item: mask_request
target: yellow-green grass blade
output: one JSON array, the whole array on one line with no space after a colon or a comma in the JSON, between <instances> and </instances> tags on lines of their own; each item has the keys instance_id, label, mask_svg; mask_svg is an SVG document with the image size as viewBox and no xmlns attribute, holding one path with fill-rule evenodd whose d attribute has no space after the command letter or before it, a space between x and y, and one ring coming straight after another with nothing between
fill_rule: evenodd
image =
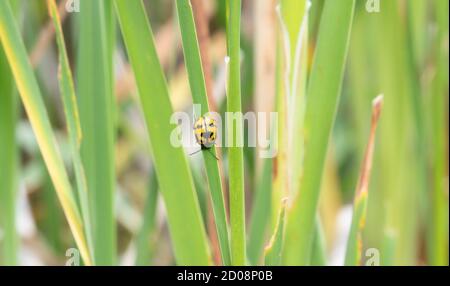
<instances>
[{"instance_id":1,"label":"yellow-green grass blade","mask_svg":"<svg viewBox=\"0 0 450 286\"><path fill-rule=\"evenodd\" d=\"M90 214L88 198L88 193L85 175L80 154L80 146L82 138L82 133L80 124L77 100L75 92L74 85L67 54L60 18L58 13L58 9L54 0L47 0L49 12L54 24L57 44L59 52L59 68L58 75L61 94L62 98L67 126L71 152L72 162L75 175L82 219L84 224L84 228L90 252L93 256L93 249L91 229Z\"/></svg>"},{"instance_id":2,"label":"yellow-green grass blade","mask_svg":"<svg viewBox=\"0 0 450 286\"><path fill-rule=\"evenodd\" d=\"M409 3L407 7L407 15L408 21L404 33L407 35L405 39L407 48L406 51L407 57L405 70L407 74L410 88L412 107L413 126L415 127L415 138L412 140L415 144L417 163L417 176L416 181L418 186L417 191L418 195L417 211L419 224L423 223L421 218L426 216L426 207L428 202L427 197L427 188L430 184L427 174L428 170L426 154L427 156L427 139L425 125L424 93L423 82L420 80L421 74L420 70L423 69L425 55L426 34L425 30L428 11L428 5L426 0L420 0Z\"/></svg>"},{"instance_id":3,"label":"yellow-green grass blade","mask_svg":"<svg viewBox=\"0 0 450 286\"><path fill-rule=\"evenodd\" d=\"M365 220L367 205L368 196L367 192L359 194L355 198L352 221L350 229L349 236L347 242L347 246L345 260L345 266L356 266L360 265L361 261L363 243L362 238L362 232L364 228L365 224Z\"/></svg>"},{"instance_id":4,"label":"yellow-green grass blade","mask_svg":"<svg viewBox=\"0 0 450 286\"><path fill-rule=\"evenodd\" d=\"M284 68L286 73L283 80L286 86L283 99L287 100L286 107L286 117L285 128L287 129L286 142L282 143L287 145L286 148L289 155L286 159L287 167L287 188L284 195L293 196L298 191L302 171L304 144L304 137L303 130L305 110L305 100L308 57L307 59L308 33L308 12L310 4L308 0L280 0L281 32L285 41L284 56L286 61ZM276 215L279 210L274 210Z\"/></svg>"},{"instance_id":5,"label":"yellow-green grass blade","mask_svg":"<svg viewBox=\"0 0 450 286\"><path fill-rule=\"evenodd\" d=\"M278 156L276 162L278 170L275 181L275 189L273 194L272 227L274 227L281 205L280 204L282 197L292 197L297 193L302 172L304 145L304 135L303 130L305 111L306 75L307 71L307 46L308 10L309 2L305 0L280 0L277 9L279 21L279 48L277 62L277 80L279 81L277 85L277 103L279 123Z\"/></svg>"},{"instance_id":6,"label":"yellow-green grass blade","mask_svg":"<svg viewBox=\"0 0 450 286\"><path fill-rule=\"evenodd\" d=\"M353 215L350 231L347 243L347 248L345 260L345 266L353 266L360 265L362 254L362 233L365 226L366 218L366 213L368 197L369 185L371 173L373 156L375 146L376 130L381 111L383 100L383 96L378 96L373 102L373 108L369 138L361 168L359 181L356 190L355 195Z\"/></svg>"},{"instance_id":7,"label":"yellow-green grass blade","mask_svg":"<svg viewBox=\"0 0 450 286\"><path fill-rule=\"evenodd\" d=\"M170 133L176 127L170 124L170 119L173 112L169 97L166 81L157 57L153 35L142 1L135 1L115 0L116 10L125 44L134 73L145 117L150 140L150 144L161 193L165 202L172 241L177 264L182 265L208 265L211 261L204 226L201 218L199 205L195 193L192 176L183 149L173 147L170 142Z\"/></svg>"},{"instance_id":8,"label":"yellow-green grass blade","mask_svg":"<svg viewBox=\"0 0 450 286\"><path fill-rule=\"evenodd\" d=\"M398 3L391 1L384 1L384 7L376 17L366 17L373 29L374 47L378 55L377 60L373 62L374 75L369 78L370 84L374 83L376 89L384 94L385 107L383 111L383 116L380 120L379 132L378 159L374 162L377 168L379 176L376 181L377 189L383 192L383 208L385 209L384 244L387 248L380 251L383 255L381 259L382 263L389 262L389 265L416 265L418 256L419 243L417 234L419 230L419 197L421 185L420 157L418 161L417 136L417 130L415 125L413 103L415 96L412 91L414 87L412 83L407 62L407 49L411 48L407 43L405 35L406 30L400 17L402 9ZM392 255L387 253L393 251Z\"/></svg>"},{"instance_id":9,"label":"yellow-green grass blade","mask_svg":"<svg viewBox=\"0 0 450 286\"><path fill-rule=\"evenodd\" d=\"M231 122L227 122L227 140L230 140L231 145L228 149L229 163L229 183L230 205L231 243L231 259L232 265L244 265L246 261L245 214L244 172L243 152L243 148L238 146L237 142L243 142L243 129L241 99L240 62L240 36L241 0L228 0L228 12L227 35L229 62L229 68L227 98L227 112L236 113L237 120Z\"/></svg>"},{"instance_id":10,"label":"yellow-green grass blade","mask_svg":"<svg viewBox=\"0 0 450 286\"><path fill-rule=\"evenodd\" d=\"M0 39L14 76L17 87L34 132L45 162L59 198L61 204L75 240L86 265L90 265L92 263L83 229L83 225L79 211L73 195L71 186L51 127L47 112L42 99L39 87L36 80L18 29L11 11L8 1L0 1Z\"/></svg>"},{"instance_id":11,"label":"yellow-green grass blade","mask_svg":"<svg viewBox=\"0 0 450 286\"><path fill-rule=\"evenodd\" d=\"M310 259L315 219L323 169L328 143L335 116L339 98L352 22L355 2L354 0L345 0L341 1L326 1L321 20L314 61L307 91L307 104L305 118L305 141L306 147L301 186L298 194L294 200L293 205L288 214L286 237L286 244L289 244L289 251L284 251L284 262L289 265L308 265ZM339 18L339 26L335 21ZM333 41L333 45L328 44Z\"/></svg>"},{"instance_id":12,"label":"yellow-green grass blade","mask_svg":"<svg viewBox=\"0 0 450 286\"><path fill-rule=\"evenodd\" d=\"M288 189L287 154L288 150L287 137L287 130L286 126L287 122L287 104L285 94L285 90L283 66L283 48L281 35L278 35L277 40L276 54L275 87L276 91L275 96L276 106L276 110L278 114L278 120L277 124L278 130L278 137L276 140L277 153L274 162L274 169L271 216L270 227L274 230L281 205L281 200L286 194Z\"/></svg>"},{"instance_id":13,"label":"yellow-green grass blade","mask_svg":"<svg viewBox=\"0 0 450 286\"><path fill-rule=\"evenodd\" d=\"M373 95L380 91L375 86L373 78L373 62L378 60L372 57L367 57L367 54L375 53L378 48L365 38L366 33L371 33L370 27L367 22L372 15L365 12L364 4L355 14L355 19L353 27L351 42L349 50L348 76L349 80L350 100L350 104L352 112L352 121L353 125L355 142L357 146L357 158L362 158L366 147L369 132L367 124L367 115L371 110L371 102ZM367 222L370 226L365 229L363 237L366 244L380 249L383 235L383 231L378 231L383 228L385 217L385 212L383 209L383 199L384 195L382 190L377 188L379 184L378 180L372 180L371 187L378 190L371 193L368 199ZM355 167L350 181L354 182L358 176L358 167ZM374 178L378 178L376 165L374 171Z\"/></svg>"},{"instance_id":14,"label":"yellow-green grass blade","mask_svg":"<svg viewBox=\"0 0 450 286\"><path fill-rule=\"evenodd\" d=\"M284 242L285 230L286 205L287 200L283 199L276 227L274 232L268 245L265 249L264 253L265 259L265 266L277 266L281 265L282 261L282 254Z\"/></svg>"},{"instance_id":15,"label":"yellow-green grass blade","mask_svg":"<svg viewBox=\"0 0 450 286\"><path fill-rule=\"evenodd\" d=\"M433 83L433 92L431 102L431 112L433 115L431 119L431 134L433 150L432 155L433 167L433 187L431 196L430 213L429 217L430 221L430 235L428 245L429 252L428 259L430 265L449 265L449 245L448 236L449 220L448 216L449 212L448 199L448 155L447 151L448 145L448 84L449 71L448 60L448 48L445 48L448 42L448 28L449 26L448 1L435 1L435 8L438 27L437 40L435 44L436 58L435 62L436 66L436 74Z\"/></svg>"},{"instance_id":16,"label":"yellow-green grass blade","mask_svg":"<svg viewBox=\"0 0 450 286\"><path fill-rule=\"evenodd\" d=\"M17 262L18 237L15 226L16 216L16 204L18 159L18 152L16 146L16 126L18 109L13 78L5 55L2 46L0 46L0 147L0 226L3 231L2 248L3 252L1 263L5 265L15 265Z\"/></svg>"},{"instance_id":17,"label":"yellow-green grass blade","mask_svg":"<svg viewBox=\"0 0 450 286\"><path fill-rule=\"evenodd\" d=\"M79 45L77 67L77 90L83 139L81 143L81 155L86 177L90 209L95 265L114 265L116 261L116 226L114 212L115 177L114 162L114 148L115 128L113 111L114 107L114 100L112 82L112 55L110 26L111 22L112 4L110 0L100 1L80 0L80 12L76 14L79 19Z\"/></svg>"},{"instance_id":18,"label":"yellow-green grass blade","mask_svg":"<svg viewBox=\"0 0 450 286\"><path fill-rule=\"evenodd\" d=\"M193 13L190 1L184 0L177 0L176 4L177 8L184 52L186 65L194 104L200 104L201 108L201 114L196 115L197 117L206 114L209 110L208 100L201 60L199 47ZM214 156L203 151L203 155L208 182L211 194L213 210L222 259L223 265L230 265L231 263L228 236L228 226L227 222L218 161L214 158L217 154L214 146L210 149Z\"/></svg>"},{"instance_id":19,"label":"yellow-green grass blade","mask_svg":"<svg viewBox=\"0 0 450 286\"><path fill-rule=\"evenodd\" d=\"M0 257L0 264L9 265L17 265L17 251L20 243L16 228L16 204L18 181L18 174L20 170L18 159L18 151L16 147L16 126L18 118L18 97L14 83L14 79L2 46L0 43L0 83L0 122L0 163L0 183L0 215L0 226L3 231L3 237L0 246L3 251ZM21 2L10 0L12 10L15 15L19 16Z\"/></svg>"}]
</instances>

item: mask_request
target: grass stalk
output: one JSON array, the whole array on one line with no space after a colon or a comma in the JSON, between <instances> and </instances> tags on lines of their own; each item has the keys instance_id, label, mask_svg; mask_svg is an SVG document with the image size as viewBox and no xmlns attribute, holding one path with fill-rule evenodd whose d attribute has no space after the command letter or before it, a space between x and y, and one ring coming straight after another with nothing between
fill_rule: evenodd
<instances>
[{"instance_id":1,"label":"grass stalk","mask_svg":"<svg viewBox=\"0 0 450 286\"><path fill-rule=\"evenodd\" d=\"M177 8L184 52L186 65L194 104L200 104L201 108L201 113L197 117L205 114L209 111L209 106L199 47L196 31L192 8L190 2L185 0L177 0L176 4ZM219 166L219 162L207 152L203 152L203 157L212 201L212 205L218 238L220 247L223 265L230 265L231 263L228 235L228 226L226 216ZM210 149L215 157L217 153L214 147Z\"/></svg>"},{"instance_id":2,"label":"grass stalk","mask_svg":"<svg viewBox=\"0 0 450 286\"><path fill-rule=\"evenodd\" d=\"M305 138L306 150L304 159L303 178L298 196L294 200L293 205L288 215L288 225L286 239L290 246L289 251L284 252L285 262L290 265L306 265L310 262L310 258L316 213L323 169L330 135L333 125L341 88L343 74L352 23L355 1L350 0L342 1L326 1L321 20L314 61L307 90L308 102L305 117ZM340 24L336 26L335 19L340 19ZM333 40L333 46L328 45Z\"/></svg>"},{"instance_id":3,"label":"grass stalk","mask_svg":"<svg viewBox=\"0 0 450 286\"><path fill-rule=\"evenodd\" d=\"M0 86L0 160L0 182L2 182L0 189L0 226L3 231L3 237L1 245L3 252L2 258L4 265L17 265L17 252L20 241L16 229L16 209L18 177L19 168L17 144L16 139L16 126L18 118L18 101L16 89L11 69L9 68L7 59L1 44L0 45L0 80L2 83ZM20 1L10 1L13 13L17 15L20 10Z\"/></svg>"},{"instance_id":4,"label":"grass stalk","mask_svg":"<svg viewBox=\"0 0 450 286\"><path fill-rule=\"evenodd\" d=\"M284 36L285 47L284 51L286 60L284 69L286 70L284 79L285 83L284 98L286 102L286 117L285 128L287 129L286 142L287 153L293 155L286 158L287 168L287 189L285 195L294 196L298 190L302 172L304 144L304 136L303 129L306 103L305 99L307 74L308 18L309 6L310 4L308 0L280 0L280 17L282 32Z\"/></svg>"},{"instance_id":5,"label":"grass stalk","mask_svg":"<svg viewBox=\"0 0 450 286\"><path fill-rule=\"evenodd\" d=\"M240 36L241 0L227 0L228 8L228 16L227 29L229 64L227 107L227 111L237 115L237 120L227 123L228 140L232 140L229 150L229 174L230 208L231 234L231 259L232 265L245 265L246 259L245 222L245 208L244 175L243 148L239 147L238 143L243 142L243 124L242 119L241 96L240 61Z\"/></svg>"},{"instance_id":6,"label":"grass stalk","mask_svg":"<svg viewBox=\"0 0 450 286\"><path fill-rule=\"evenodd\" d=\"M368 17L368 21L373 25L374 47L377 52L379 60L373 62L375 74L369 80L375 82L375 87L384 94L385 107L379 125L379 160L375 162L379 171L380 178L376 181L377 188L383 192L383 206L386 212L384 245L388 248L380 250L383 255L382 260L389 262L389 265L416 265L418 256L419 207L419 196L422 185L420 171L420 154L416 140L411 140L411 138L417 139L417 128L415 124L414 101L418 98L412 91L414 85L408 70L408 55L405 51L411 47L407 45L406 36L406 29L399 16L401 9L397 2L385 1L385 8L380 10L378 17ZM392 255L387 253L393 251Z\"/></svg>"},{"instance_id":7,"label":"grass stalk","mask_svg":"<svg viewBox=\"0 0 450 286\"><path fill-rule=\"evenodd\" d=\"M73 80L68 59L58 8L54 0L47 0L48 9L55 28L56 39L59 52L59 73L58 73L60 88L64 109L67 126L71 152L72 162L76 180L78 198L86 236L91 255L94 255L93 251L93 246L91 230L91 222L88 197L88 193L86 179L80 155L80 146L82 138L82 133L80 124L78 107Z\"/></svg>"},{"instance_id":8,"label":"grass stalk","mask_svg":"<svg viewBox=\"0 0 450 286\"><path fill-rule=\"evenodd\" d=\"M25 48L18 29L8 1L0 1L0 38L11 69L24 106L27 113L43 157L56 190L57 194L82 257L86 265L91 265L92 262L83 228L83 224L81 218L63 162L55 139L37 81L35 77Z\"/></svg>"},{"instance_id":9,"label":"grass stalk","mask_svg":"<svg viewBox=\"0 0 450 286\"><path fill-rule=\"evenodd\" d=\"M435 5L438 25L438 29L436 47L436 74L433 83L434 84L431 105L433 115L431 120L431 124L433 148L432 159L434 163L433 178L433 188L431 196L430 217L431 221L430 225L429 258L430 265L448 265L449 261L448 250L448 155L448 117L448 72L449 68L448 63L448 48L445 50L445 42L448 41L448 27L449 23L448 8L448 1L437 1ZM447 190L447 196L444 194Z\"/></svg>"},{"instance_id":10,"label":"grass stalk","mask_svg":"<svg viewBox=\"0 0 450 286\"><path fill-rule=\"evenodd\" d=\"M0 46L0 79L2 83L0 86L0 160L0 182L2 182L0 189L0 225L3 231L2 256L4 265L15 265L17 261L18 235L15 227L16 215L17 174L18 154L16 147L16 126L18 109L14 84L11 72L8 66L6 57L3 50L2 46Z\"/></svg>"},{"instance_id":11,"label":"grass stalk","mask_svg":"<svg viewBox=\"0 0 450 286\"><path fill-rule=\"evenodd\" d=\"M114 161L114 128L113 105L112 64L111 35L110 30L112 9L110 0L100 1L81 0L79 17L80 23L77 71L77 89L83 140L81 144L81 150L82 160L85 171L91 211L92 232L95 263L99 265L113 265L116 261L116 229L114 211L115 178Z\"/></svg>"},{"instance_id":12,"label":"grass stalk","mask_svg":"<svg viewBox=\"0 0 450 286\"><path fill-rule=\"evenodd\" d=\"M170 133L173 128L170 123L172 108L169 98L168 89L157 55L152 31L142 1L136 1L114 0L116 10L125 44L134 73L148 130L152 154L161 193L165 202L172 241L177 264L182 265L205 265L210 264L210 258L204 226L201 218L199 205L194 189L192 176L183 149L173 147L170 142Z\"/></svg>"}]
</instances>

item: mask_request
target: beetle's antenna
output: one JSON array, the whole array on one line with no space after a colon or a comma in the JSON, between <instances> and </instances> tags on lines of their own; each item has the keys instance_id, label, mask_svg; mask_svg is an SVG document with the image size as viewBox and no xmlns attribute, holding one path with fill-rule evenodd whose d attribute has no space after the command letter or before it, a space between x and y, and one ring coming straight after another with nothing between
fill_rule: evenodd
<instances>
[{"instance_id":1,"label":"beetle's antenna","mask_svg":"<svg viewBox=\"0 0 450 286\"><path fill-rule=\"evenodd\" d=\"M201 151L203 149L200 149L194 152L189 154L191 156Z\"/></svg>"}]
</instances>

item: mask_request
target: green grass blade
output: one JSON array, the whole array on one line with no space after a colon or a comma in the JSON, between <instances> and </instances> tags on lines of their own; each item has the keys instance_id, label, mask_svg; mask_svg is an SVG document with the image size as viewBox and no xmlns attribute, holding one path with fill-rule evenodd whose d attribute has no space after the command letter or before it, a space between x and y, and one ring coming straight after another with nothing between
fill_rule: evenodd
<instances>
[{"instance_id":1,"label":"green grass blade","mask_svg":"<svg viewBox=\"0 0 450 286\"><path fill-rule=\"evenodd\" d=\"M312 251L311 256L311 261L310 265L313 266L326 266L327 264L326 253L325 249L326 245L325 240L324 233L321 221L317 215L314 234Z\"/></svg>"},{"instance_id":2,"label":"green grass blade","mask_svg":"<svg viewBox=\"0 0 450 286\"><path fill-rule=\"evenodd\" d=\"M315 219L323 169L329 138L333 125L339 97L353 16L355 0L344 0L342 1L326 1L324 8L318 38L316 51L307 93L307 103L305 119L305 138L306 150L304 160L304 172L300 191L293 203L292 209L288 215L288 224L286 236L286 240L290 247L288 251L284 251L285 263L292 265L308 265L310 258ZM335 19L339 19L339 25L336 25ZM328 44L333 41L333 45Z\"/></svg>"},{"instance_id":3,"label":"green grass blade","mask_svg":"<svg viewBox=\"0 0 450 286\"><path fill-rule=\"evenodd\" d=\"M365 224L365 220L367 205L367 200L368 196L367 192L363 192L355 197L352 221L350 229L349 236L347 242L347 247L345 259L345 266L356 266L360 265L361 261L362 253L362 232Z\"/></svg>"},{"instance_id":4,"label":"green grass blade","mask_svg":"<svg viewBox=\"0 0 450 286\"><path fill-rule=\"evenodd\" d=\"M45 171L45 176L43 182L42 190L45 209L42 219L42 227L41 229L43 237L49 245L50 249L57 253L65 253L66 250L64 246L63 239L61 235L61 230L65 228L65 223L63 220L63 216L64 216L60 207L58 204L58 200L50 177Z\"/></svg>"},{"instance_id":5,"label":"green grass blade","mask_svg":"<svg viewBox=\"0 0 450 286\"><path fill-rule=\"evenodd\" d=\"M284 48L286 61L285 66L286 71L284 79L285 87L283 98L286 102L285 129L287 129L285 139L288 141L279 143L287 145L280 148L287 148L286 152L293 155L287 157L287 188L284 195L294 196L298 190L301 178L303 161L304 139L303 129L305 112L305 100L307 72L308 20L309 1L303 0L280 0L280 25L284 35L285 46Z\"/></svg>"},{"instance_id":6,"label":"green grass blade","mask_svg":"<svg viewBox=\"0 0 450 286\"><path fill-rule=\"evenodd\" d=\"M3 182L0 186L0 226L3 231L3 236L1 246L3 251L0 257L0 264L9 265L17 265L17 251L20 241L16 229L16 209L18 177L18 172L20 168L18 160L18 151L16 145L16 125L18 118L18 100L13 77L5 54L2 46L0 43L0 82L3 82L0 86L0 163L0 182ZM11 7L14 14L18 16L20 10L21 2L10 0Z\"/></svg>"},{"instance_id":7,"label":"green grass blade","mask_svg":"<svg viewBox=\"0 0 450 286\"><path fill-rule=\"evenodd\" d=\"M190 1L182 0L177 0L176 4L177 8L179 21L187 70L194 104L201 104L201 113L197 117L203 115L208 112L209 108L203 71L195 25L192 9ZM231 263L228 236L228 226L227 222L221 180L218 162L215 158L206 152L203 152L203 156L208 180L209 187L211 194L213 210L222 259L223 265L230 265ZM216 156L215 146L209 150Z\"/></svg>"},{"instance_id":8,"label":"green grass blade","mask_svg":"<svg viewBox=\"0 0 450 286\"><path fill-rule=\"evenodd\" d=\"M68 59L60 18L58 13L58 9L54 0L48 0L47 2L50 14L54 24L57 44L59 52L59 71L58 75L59 79L60 91L62 96L69 138L73 166L75 174L81 213L84 225L84 228L90 252L93 256L93 246L91 230L90 214L88 198L88 193L85 175L80 154L80 147L82 136L77 102L72 75Z\"/></svg>"},{"instance_id":9,"label":"green grass blade","mask_svg":"<svg viewBox=\"0 0 450 286\"><path fill-rule=\"evenodd\" d=\"M395 259L395 251L397 247L397 240L394 233L391 229L388 229L384 231L383 235L382 244L382 248L383 254L380 259L380 262L382 266L390 266L394 265Z\"/></svg>"},{"instance_id":10,"label":"green grass blade","mask_svg":"<svg viewBox=\"0 0 450 286\"><path fill-rule=\"evenodd\" d=\"M0 1L0 39L4 49L14 76L22 101L32 126L45 162L67 219L78 247L86 265L91 265L91 258L88 249L86 239L84 234L82 221L73 195L72 190L64 164L59 152L44 103L25 48L21 38L9 5L8 1Z\"/></svg>"},{"instance_id":11,"label":"green grass blade","mask_svg":"<svg viewBox=\"0 0 450 286\"><path fill-rule=\"evenodd\" d=\"M114 162L114 128L113 105L114 101L112 83L112 50L110 46L110 31L112 7L110 1L99 1L81 0L78 16L80 21L80 31L77 72L77 89L83 140L81 146L82 161L85 171L91 211L92 232L94 248L94 260L97 265L113 265L116 261L116 228L114 210L115 177Z\"/></svg>"},{"instance_id":12,"label":"green grass blade","mask_svg":"<svg viewBox=\"0 0 450 286\"><path fill-rule=\"evenodd\" d=\"M350 94L350 104L353 116L352 118L355 142L357 146L356 154L357 158L362 158L367 144L367 140L369 132L367 124L367 115L371 110L371 102L373 95L380 91L374 85L372 68L367 71L367 67L374 67L373 62L379 59L367 57L367 54L375 53L377 47L365 39L365 35L370 32L368 22L372 15L365 13L360 13L356 12L349 53L348 73ZM363 238L368 245L381 249L381 242L383 239L383 232L379 229L383 229L386 213L383 208L383 203L384 192L378 188L379 181L377 164L375 162L374 173L375 180L372 180L372 187L378 189L368 197L367 222L370 227L365 228ZM359 172L358 167L354 167L352 171L352 179L348 180L353 184L357 177ZM351 190L351 187L345 188Z\"/></svg>"},{"instance_id":13,"label":"green grass blade","mask_svg":"<svg viewBox=\"0 0 450 286\"><path fill-rule=\"evenodd\" d=\"M143 223L137 237L136 242L136 246L137 252L135 264L139 266L143 266L148 265L151 261L153 255L152 240L154 232L156 221L156 215L158 192L158 185L155 173L153 169L150 178L149 187L145 206L144 211Z\"/></svg>"},{"instance_id":14,"label":"green grass blade","mask_svg":"<svg viewBox=\"0 0 450 286\"><path fill-rule=\"evenodd\" d=\"M229 176L230 208L231 236L231 260L233 265L244 265L246 261L245 220L245 208L244 175L243 148L237 146L236 142L243 142L243 129L241 99L240 64L240 34L241 0L228 0L229 16L227 30L228 44L229 66L227 105L227 111L239 114L234 122L227 122L227 129L228 140L232 140L232 147L229 147Z\"/></svg>"},{"instance_id":15,"label":"green grass blade","mask_svg":"<svg viewBox=\"0 0 450 286\"><path fill-rule=\"evenodd\" d=\"M276 227L268 246L265 249L265 266L277 266L281 265L282 261L282 254L284 241L285 231L286 201L288 200L284 199L282 203Z\"/></svg>"},{"instance_id":16,"label":"green grass blade","mask_svg":"<svg viewBox=\"0 0 450 286\"><path fill-rule=\"evenodd\" d=\"M134 73L142 104L150 139L150 143L161 193L164 199L167 210L170 231L177 263L181 265L205 265L210 264L210 258L204 226L201 217L198 203L193 185L193 181L184 152L181 148L174 148L170 142L170 134L173 127L170 123L172 112L166 81L157 56L153 36L142 1L134 1L116 0L115 3L121 29L124 40Z\"/></svg>"},{"instance_id":17,"label":"green grass blade","mask_svg":"<svg viewBox=\"0 0 450 286\"><path fill-rule=\"evenodd\" d=\"M389 249L381 249L382 256L381 261L390 263L387 265L417 265L419 242L417 234L420 228L418 217L420 212L420 193L423 185L422 181L419 145L417 139L418 133L415 119L414 102L417 98L414 88L413 79L410 75L407 50L412 48L406 40L406 32L401 16L403 10L398 3L391 1L385 1L384 7L376 17L366 17L373 29L373 47L378 55L377 60L372 62L374 74L368 78L368 84L375 84L376 91L383 91L385 106L379 125L379 133L378 160L375 162L379 176L375 182L378 188L383 194L383 208L386 213L376 220L385 219L384 223L385 233L384 245ZM388 252L393 251L392 256Z\"/></svg>"},{"instance_id":18,"label":"green grass blade","mask_svg":"<svg viewBox=\"0 0 450 286\"><path fill-rule=\"evenodd\" d=\"M274 163L272 200L271 217L270 226L273 230L276 225L281 205L282 198L287 195L288 186L287 165L287 146L288 148L287 139L287 110L285 92L286 85L284 79L285 73L283 70L283 50L282 35L278 35L277 40L276 50L275 91L276 89L275 96L276 111L278 114L278 120L277 124L278 130L278 137L276 141L277 154ZM279 26L281 26L281 21L279 21Z\"/></svg>"},{"instance_id":19,"label":"green grass blade","mask_svg":"<svg viewBox=\"0 0 450 286\"><path fill-rule=\"evenodd\" d=\"M271 209L272 177L273 163L272 159L265 159L261 176L256 192L250 220L247 248L247 254L249 262L253 265L257 265L262 257L264 248L264 239L270 220Z\"/></svg>"},{"instance_id":20,"label":"green grass blade","mask_svg":"<svg viewBox=\"0 0 450 286\"><path fill-rule=\"evenodd\" d=\"M17 111L18 109L13 78L4 53L2 46L0 46L0 80L2 83L0 87L0 178L1 185L0 186L0 225L3 231L2 256L4 265L15 265L17 262L18 235L15 227L16 215L16 207L18 153L16 147L16 133Z\"/></svg>"},{"instance_id":21,"label":"green grass blade","mask_svg":"<svg viewBox=\"0 0 450 286\"><path fill-rule=\"evenodd\" d=\"M376 130L382 107L383 97L379 95L373 102L373 108L370 133L364 159L361 168L359 182L355 194L354 207L351 227L347 244L347 248L345 260L345 266L353 266L360 265L362 254L362 233L365 225L369 186L375 142Z\"/></svg>"},{"instance_id":22,"label":"green grass blade","mask_svg":"<svg viewBox=\"0 0 450 286\"><path fill-rule=\"evenodd\" d=\"M434 80L434 90L431 101L432 115L431 129L433 146L432 159L434 161L433 180L433 189L431 197L430 216L431 224L430 222L429 260L431 265L448 265L449 261L448 246L449 246L448 237L449 218L448 201L448 138L446 139L448 135L448 78L449 74L448 57L448 50L445 46L448 41L449 13L448 15L449 2L440 0L442 1L436 1L435 6L437 16L438 28L438 34L436 46L436 51L437 57L436 61L437 69L436 76ZM447 175L447 181L444 180ZM444 194L447 190L447 195Z\"/></svg>"}]
</instances>

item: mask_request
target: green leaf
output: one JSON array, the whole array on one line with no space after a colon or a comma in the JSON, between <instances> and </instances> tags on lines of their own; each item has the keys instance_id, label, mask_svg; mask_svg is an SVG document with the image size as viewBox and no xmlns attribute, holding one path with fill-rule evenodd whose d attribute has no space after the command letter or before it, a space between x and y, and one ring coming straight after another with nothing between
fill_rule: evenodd
<instances>
[{"instance_id":1,"label":"green leaf","mask_svg":"<svg viewBox=\"0 0 450 286\"><path fill-rule=\"evenodd\" d=\"M193 181L183 149L173 147L170 142L170 136L173 126L169 123L173 111L169 98L168 90L165 78L158 60L152 33L142 1L135 1L115 0L116 9L123 37L134 73L148 130L152 152L161 193L164 199L167 211L170 231L177 264L182 265L205 265L210 264L210 258L204 226L201 217L198 203L193 185Z\"/></svg>"},{"instance_id":2,"label":"green leaf","mask_svg":"<svg viewBox=\"0 0 450 286\"><path fill-rule=\"evenodd\" d=\"M208 112L209 108L203 71L195 25L192 9L190 2L185 0L178 0L176 1L184 52L187 70L194 104L200 104L202 113L196 116L204 115ZM211 151L214 156L203 151L203 155L208 182L212 200L213 211L215 220L222 258L222 262L225 266L231 264L228 236L228 226L227 222L223 196L221 179L217 160L215 159L216 153L215 147L211 147Z\"/></svg>"},{"instance_id":3,"label":"green leaf","mask_svg":"<svg viewBox=\"0 0 450 286\"><path fill-rule=\"evenodd\" d=\"M16 138L16 126L18 119L18 99L14 79L5 54L3 48L0 43L0 83L0 115L0 183L0 222L0 226L4 233L1 245L3 262L4 265L17 265L17 251L20 243L16 228L16 212L19 162L18 161L18 154ZM13 12L16 16L20 10L20 1L10 1Z\"/></svg>"},{"instance_id":4,"label":"green leaf","mask_svg":"<svg viewBox=\"0 0 450 286\"><path fill-rule=\"evenodd\" d=\"M76 179L79 200L81 208L81 213L90 252L93 256L93 250L90 215L88 197L88 193L84 169L81 160L79 147L81 143L82 135L79 119L79 115L73 80L68 59L61 23L56 4L54 0L47 0L49 10L55 29L57 44L59 52L59 70L58 74L61 96L62 96L69 137L72 160Z\"/></svg>"},{"instance_id":5,"label":"green leaf","mask_svg":"<svg viewBox=\"0 0 450 286\"><path fill-rule=\"evenodd\" d=\"M0 1L0 39L9 63L24 106L36 137L38 144L52 180L59 199L72 232L81 254L86 265L93 264L89 253L85 235L83 229L83 225L79 211L73 195L71 186L50 123L44 103L25 48L10 7L8 1Z\"/></svg>"},{"instance_id":6,"label":"green leaf","mask_svg":"<svg viewBox=\"0 0 450 286\"><path fill-rule=\"evenodd\" d=\"M81 149L82 160L85 171L90 204L95 264L100 265L114 265L116 261L117 244L116 239L116 227L114 211L114 196L116 185L114 163L114 148L115 128L113 112L114 108L112 73L111 23L112 5L111 0L101 1L80 0L80 11L77 15L80 22L78 59L77 66L77 90L83 139Z\"/></svg>"},{"instance_id":7,"label":"green leaf","mask_svg":"<svg viewBox=\"0 0 450 286\"><path fill-rule=\"evenodd\" d=\"M314 61L307 90L307 103L305 119L305 152L302 181L298 196L294 199L292 208L288 214L288 224L286 236L286 244L289 244L289 251L284 251L284 261L289 265L309 265L314 231L314 227L322 175L330 135L333 125L339 99L353 15L355 0L344 0L342 1L327 1L325 4L320 25ZM335 25L338 18L340 25Z\"/></svg>"},{"instance_id":8,"label":"green leaf","mask_svg":"<svg viewBox=\"0 0 450 286\"><path fill-rule=\"evenodd\" d=\"M229 68L227 98L227 112L235 114L237 119L231 122L227 122L227 140L232 140L228 143L232 146L228 148L229 164L229 183L230 205L231 239L231 259L232 265L244 265L246 261L245 214L244 172L243 153L243 148L238 145L243 142L243 129L241 99L240 64L240 24L241 4L241 0L228 0L228 14L227 37L229 60Z\"/></svg>"},{"instance_id":9,"label":"green leaf","mask_svg":"<svg viewBox=\"0 0 450 286\"><path fill-rule=\"evenodd\" d=\"M2 46L0 46L0 80L3 84L0 84L0 174L0 211L0 225L4 233L2 246L3 260L4 265L15 265L17 261L18 235L15 227L16 215L17 177L18 154L16 146L16 126L18 109L13 78L6 59Z\"/></svg>"},{"instance_id":10,"label":"green leaf","mask_svg":"<svg viewBox=\"0 0 450 286\"><path fill-rule=\"evenodd\" d=\"M431 122L432 150L432 159L434 163L433 178L434 187L433 185L430 219L429 260L431 265L449 265L449 248L448 231L449 227L448 182L448 139L444 138L448 136L448 82L449 75L448 54L448 48L445 48L448 42L449 13L448 10L449 2L440 0L435 2L435 9L437 17L438 27L438 35L435 49L437 55L436 59L437 71L436 76L433 82L433 92L431 102L431 109L432 117Z\"/></svg>"}]
</instances>

